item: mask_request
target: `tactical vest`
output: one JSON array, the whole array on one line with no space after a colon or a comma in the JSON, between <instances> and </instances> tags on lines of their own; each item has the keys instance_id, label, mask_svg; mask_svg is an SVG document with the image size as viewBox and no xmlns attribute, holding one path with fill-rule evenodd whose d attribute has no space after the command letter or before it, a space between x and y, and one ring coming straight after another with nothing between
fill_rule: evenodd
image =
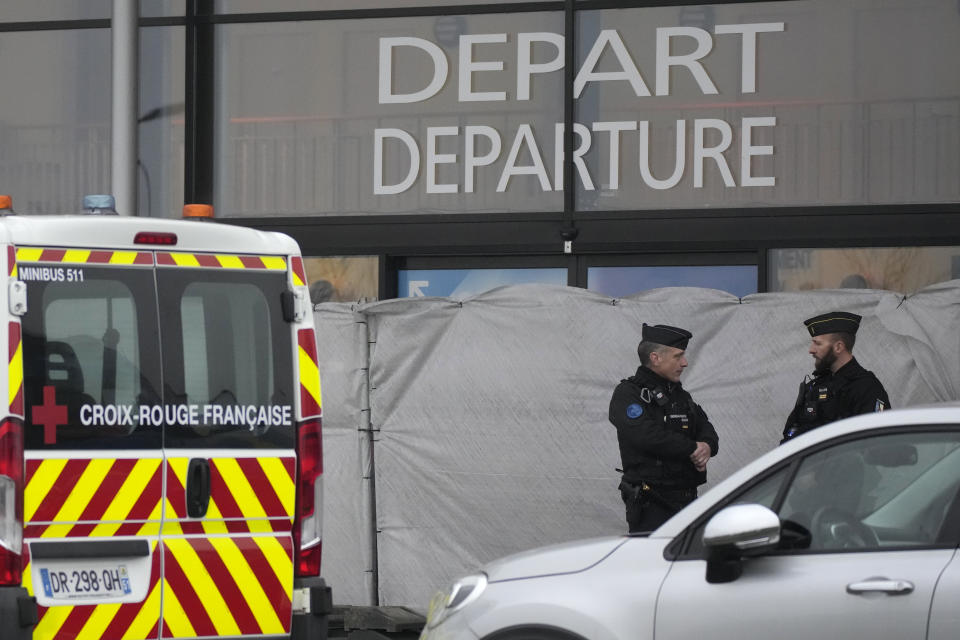
<instances>
[{"instance_id":1,"label":"tactical vest","mask_svg":"<svg viewBox=\"0 0 960 640\"><path fill-rule=\"evenodd\" d=\"M798 431L794 434L790 434L791 437L848 416L844 410L841 396L848 379L834 376L823 376L801 383L799 391L798 404L800 408L795 417L796 421L792 427Z\"/></svg>"},{"instance_id":2,"label":"tactical vest","mask_svg":"<svg viewBox=\"0 0 960 640\"><path fill-rule=\"evenodd\" d=\"M689 461L683 460L666 459L636 451L621 451L624 465L625 479L633 483L641 482L668 487L695 487L705 482L705 472L699 472ZM662 423L668 430L678 432L693 442L697 441L698 425L697 420L698 413L691 397L684 389L670 396L658 387L651 388L631 379L631 382L641 388L641 397L651 418Z\"/></svg>"}]
</instances>

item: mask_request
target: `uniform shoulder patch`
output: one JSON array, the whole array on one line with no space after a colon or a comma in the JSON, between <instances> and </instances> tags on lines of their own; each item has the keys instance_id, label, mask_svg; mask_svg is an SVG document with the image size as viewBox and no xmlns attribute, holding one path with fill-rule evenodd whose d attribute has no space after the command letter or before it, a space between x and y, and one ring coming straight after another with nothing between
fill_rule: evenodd
<instances>
[{"instance_id":1,"label":"uniform shoulder patch","mask_svg":"<svg viewBox=\"0 0 960 640\"><path fill-rule=\"evenodd\" d=\"M874 411L876 412L880 412L885 410L886 409L886 405L883 400L877 399L875 404L875 408Z\"/></svg>"},{"instance_id":2,"label":"uniform shoulder patch","mask_svg":"<svg viewBox=\"0 0 960 640\"><path fill-rule=\"evenodd\" d=\"M626 410L626 414L628 418L633 419L639 418L644 412L643 408L640 404L634 403L627 406Z\"/></svg>"}]
</instances>

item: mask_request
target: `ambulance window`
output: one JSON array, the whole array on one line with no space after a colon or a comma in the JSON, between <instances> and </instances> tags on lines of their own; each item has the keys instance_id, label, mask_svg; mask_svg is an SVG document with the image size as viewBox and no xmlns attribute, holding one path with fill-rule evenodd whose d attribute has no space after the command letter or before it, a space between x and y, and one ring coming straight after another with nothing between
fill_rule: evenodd
<instances>
[{"instance_id":1,"label":"ambulance window","mask_svg":"<svg viewBox=\"0 0 960 640\"><path fill-rule=\"evenodd\" d=\"M182 418L169 425L164 440L167 447L258 447L293 446L292 342L290 325L284 322L280 309L280 294L285 288L285 275L252 274L231 272L182 272L171 270L159 273L161 305L172 310L163 316L164 363L168 406L179 408Z\"/></svg>"},{"instance_id":2,"label":"ambulance window","mask_svg":"<svg viewBox=\"0 0 960 640\"><path fill-rule=\"evenodd\" d=\"M183 335L184 373L186 401L193 404L221 401L225 399L243 404L263 404L269 402L269 391L273 385L273 363L270 357L270 324L269 309L262 293L252 285L246 284L192 283L185 289L181 303L181 324L184 328Z\"/></svg>"},{"instance_id":3,"label":"ambulance window","mask_svg":"<svg viewBox=\"0 0 960 640\"><path fill-rule=\"evenodd\" d=\"M156 447L160 445L160 429L140 428L140 406L157 404L158 365L155 297L151 272L144 270L83 268L82 282L60 280L27 282L28 312L23 319L24 389L28 427L26 437L27 446L65 448Z\"/></svg>"},{"instance_id":4,"label":"ambulance window","mask_svg":"<svg viewBox=\"0 0 960 640\"><path fill-rule=\"evenodd\" d=\"M137 325L133 300L129 290L120 283L101 283L103 296L78 298L55 298L46 305L45 315L46 337L48 342L62 342L74 352L82 371L83 393L119 404L133 404L139 391L134 372L139 369L139 355L137 345ZM103 380L105 342L110 340L108 333L111 329L116 340L115 375L109 377L107 393L104 395ZM63 371L51 372L52 377L65 377ZM46 293L57 295L51 286Z\"/></svg>"}]
</instances>

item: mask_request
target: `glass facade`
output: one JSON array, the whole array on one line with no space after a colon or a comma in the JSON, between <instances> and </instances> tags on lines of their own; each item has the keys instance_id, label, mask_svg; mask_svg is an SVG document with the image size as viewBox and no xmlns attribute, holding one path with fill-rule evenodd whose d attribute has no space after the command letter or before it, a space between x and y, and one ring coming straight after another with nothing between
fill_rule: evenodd
<instances>
[{"instance_id":1,"label":"glass facade","mask_svg":"<svg viewBox=\"0 0 960 640\"><path fill-rule=\"evenodd\" d=\"M304 262L311 300L315 304L326 302L345 302L372 301L378 299L379 281L379 259L375 256L332 256L328 257L304 258Z\"/></svg>"},{"instance_id":2,"label":"glass facade","mask_svg":"<svg viewBox=\"0 0 960 640\"><path fill-rule=\"evenodd\" d=\"M421 7L450 6L451 2L447 0L325 0L321 3L316 0L277 0L266 4L261 0L216 0L215 7L217 13L244 13L300 11L334 10L357 9L386 9ZM470 0L470 4L482 5L487 4L503 4L502 0ZM551 0L532 0L535 2Z\"/></svg>"},{"instance_id":3,"label":"glass facade","mask_svg":"<svg viewBox=\"0 0 960 640\"><path fill-rule=\"evenodd\" d=\"M869 289L882 289L905 293L912 293L929 285L953 279L960 279L960 246L943 247L842 248L834 249L816 249L810 248L773 250L768 255L768 289L775 291L791 291L834 288Z\"/></svg>"},{"instance_id":4,"label":"glass facade","mask_svg":"<svg viewBox=\"0 0 960 640\"><path fill-rule=\"evenodd\" d=\"M108 29L77 30L0 33L0 81L5 89L0 118L0 190L13 196L14 210L23 213L47 214L79 211L83 195L111 191L111 35ZM149 27L140 30L140 49L139 214L150 216L179 216L183 202L184 74L184 29L180 27ZM30 60L29 73L24 73L23 60Z\"/></svg>"},{"instance_id":5,"label":"glass facade","mask_svg":"<svg viewBox=\"0 0 960 640\"><path fill-rule=\"evenodd\" d=\"M412 295L409 283L424 280L399 267L406 257L458 258L435 272L506 273L518 258L560 257L559 282L619 296L658 285L710 286L735 293L861 286L907 292L960 275L956 247L960 245L960 11L955 0L795 0L688 5L580 0L573 3L418 0L202 0L140 0L137 216L179 217L184 202L212 202L220 219L283 230L309 248L314 301ZM0 11L0 193L10 193L16 212L45 214L76 211L83 194L111 191L111 0L39 0L4 4ZM572 246L564 250L559 231L574 229ZM687 256L676 265L652 258L666 254Z\"/></svg>"},{"instance_id":6,"label":"glass facade","mask_svg":"<svg viewBox=\"0 0 960 640\"><path fill-rule=\"evenodd\" d=\"M140 15L143 17L162 17L183 16L185 13L186 0L140 0Z\"/></svg>"},{"instance_id":7,"label":"glass facade","mask_svg":"<svg viewBox=\"0 0 960 640\"><path fill-rule=\"evenodd\" d=\"M13 195L14 210L23 213L53 213L79 210L83 194L108 192L110 188L111 125L110 32L105 29L0 33L0 82L5 90L0 115L0 183L4 192ZM24 72L24 60L30 60L29 74Z\"/></svg>"},{"instance_id":8,"label":"glass facade","mask_svg":"<svg viewBox=\"0 0 960 640\"><path fill-rule=\"evenodd\" d=\"M112 11L112 0L32 0L25 2L5 2L0 5L0 22L16 22L62 20L93 19L110 18ZM151 4L157 4L156 0Z\"/></svg>"},{"instance_id":9,"label":"glass facade","mask_svg":"<svg viewBox=\"0 0 960 640\"><path fill-rule=\"evenodd\" d=\"M184 200L184 165L185 119L184 70L185 31L183 27L152 27L140 29L140 80L138 142L139 154L138 189L139 215L151 217L180 217Z\"/></svg>"},{"instance_id":10,"label":"glass facade","mask_svg":"<svg viewBox=\"0 0 960 640\"><path fill-rule=\"evenodd\" d=\"M587 288L614 297L622 297L655 288L680 286L710 288L726 291L736 296L741 297L757 292L757 267L753 265L720 265L698 266L645 266L589 267L587 274Z\"/></svg>"},{"instance_id":11,"label":"glass facade","mask_svg":"<svg viewBox=\"0 0 960 640\"><path fill-rule=\"evenodd\" d=\"M562 210L563 196L558 184L557 123L563 123L563 87L561 74L534 79L517 100L517 30L562 32L563 15L557 12L458 16L457 30L445 32L442 17L425 17L260 24L224 25L218 28L218 113L216 203L226 215L294 216L545 211ZM526 43L524 51L532 64L548 64L563 54L551 35L552 41Z\"/></svg>"},{"instance_id":12,"label":"glass facade","mask_svg":"<svg viewBox=\"0 0 960 640\"><path fill-rule=\"evenodd\" d=\"M578 14L578 69L575 84L577 121L585 127L584 175L576 182L578 210L826 205L934 202L954 202L960 199L960 99L960 80L955 61L960 58L960 32L956 2L837 2L833 0L782 2L585 11Z\"/></svg>"},{"instance_id":13,"label":"glass facade","mask_svg":"<svg viewBox=\"0 0 960 640\"><path fill-rule=\"evenodd\" d=\"M486 269L442 269L398 270L398 297L448 297L459 299L475 296L500 286L533 283L563 286L567 284L567 273L565 269L555 268L518 268Z\"/></svg>"}]
</instances>

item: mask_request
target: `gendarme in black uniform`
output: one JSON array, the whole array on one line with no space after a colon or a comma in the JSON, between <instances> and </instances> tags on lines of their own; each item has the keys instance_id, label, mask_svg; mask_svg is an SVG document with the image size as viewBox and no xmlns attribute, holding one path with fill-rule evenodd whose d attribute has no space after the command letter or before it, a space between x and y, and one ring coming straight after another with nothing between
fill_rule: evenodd
<instances>
[{"instance_id":1,"label":"gendarme in black uniform","mask_svg":"<svg viewBox=\"0 0 960 640\"><path fill-rule=\"evenodd\" d=\"M865 369L851 356L850 360L834 372L828 369L804 380L801 384L795 405L786 422L781 443L820 426L846 417L889 409L891 405L887 393L879 380L872 372ZM833 333L844 333L855 335L862 317L848 312L831 312L806 320L805 324L812 338Z\"/></svg>"},{"instance_id":2,"label":"gendarme in black uniform","mask_svg":"<svg viewBox=\"0 0 960 640\"><path fill-rule=\"evenodd\" d=\"M621 381L615 389L610 403L609 418L617 430L623 473L620 489L626 508L626 518L631 532L653 530L697 496L697 487L706 481L706 472L697 470L690 457L700 441L709 445L711 456L718 452L718 435L704 412L678 382L671 382L645 366L640 366L634 376ZM643 340L684 350L691 334L681 329L659 325L653 327L643 324ZM673 335L665 332L681 332Z\"/></svg>"}]
</instances>

